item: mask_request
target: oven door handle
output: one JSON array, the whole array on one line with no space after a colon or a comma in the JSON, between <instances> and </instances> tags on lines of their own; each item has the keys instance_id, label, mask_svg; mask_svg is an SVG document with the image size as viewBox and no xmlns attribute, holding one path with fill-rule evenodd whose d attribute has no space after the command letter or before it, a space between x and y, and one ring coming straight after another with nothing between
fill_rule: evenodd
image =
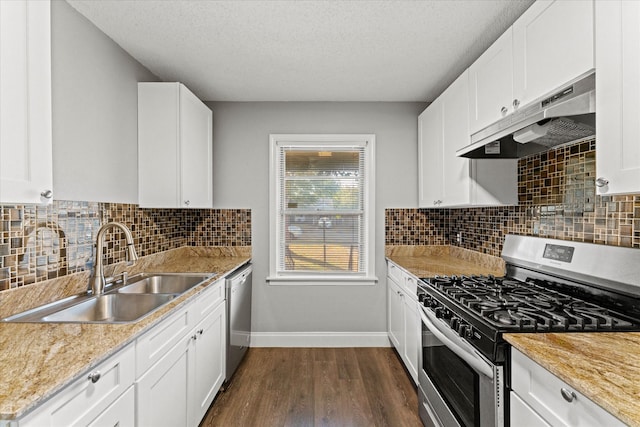
<instances>
[{"instance_id":1,"label":"oven door handle","mask_svg":"<svg viewBox=\"0 0 640 427\"><path fill-rule=\"evenodd\" d=\"M472 367L477 372L482 374L491 379L495 376L491 365L482 359L476 351L471 348L464 348L462 345L472 347L464 341L461 343L455 342L462 340L458 335L454 335L452 331L439 328L435 323L439 321L435 316L421 307L420 313L423 322L434 335L447 347Z\"/></svg>"}]
</instances>

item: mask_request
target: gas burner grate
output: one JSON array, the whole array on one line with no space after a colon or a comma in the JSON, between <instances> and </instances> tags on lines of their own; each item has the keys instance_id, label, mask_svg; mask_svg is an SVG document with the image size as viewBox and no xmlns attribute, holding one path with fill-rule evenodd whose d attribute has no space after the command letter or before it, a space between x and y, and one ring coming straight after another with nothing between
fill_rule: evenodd
<instances>
[{"instance_id":1,"label":"gas burner grate","mask_svg":"<svg viewBox=\"0 0 640 427\"><path fill-rule=\"evenodd\" d=\"M489 276L454 276L426 279L430 284L447 296L478 315L498 329L541 332L558 331L591 331L628 329L637 326L619 314L602 307L562 293L541 285L539 281L523 282L514 279Z\"/></svg>"}]
</instances>

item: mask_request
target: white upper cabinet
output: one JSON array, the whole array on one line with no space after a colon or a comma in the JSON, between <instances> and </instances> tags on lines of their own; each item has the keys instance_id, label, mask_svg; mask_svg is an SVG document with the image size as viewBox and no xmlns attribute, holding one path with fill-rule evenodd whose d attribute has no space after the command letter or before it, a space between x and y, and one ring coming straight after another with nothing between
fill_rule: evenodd
<instances>
[{"instance_id":1,"label":"white upper cabinet","mask_svg":"<svg viewBox=\"0 0 640 427\"><path fill-rule=\"evenodd\" d=\"M50 5L49 1L0 1L0 203L40 203L50 201L52 196L52 137L51 114L51 54Z\"/></svg>"},{"instance_id":2,"label":"white upper cabinet","mask_svg":"<svg viewBox=\"0 0 640 427\"><path fill-rule=\"evenodd\" d=\"M456 81L419 116L419 207L455 207L479 205L485 206L492 205L517 204L517 160L511 159L472 160L456 156L455 152L460 147L469 144L468 111L469 75L466 70Z\"/></svg>"},{"instance_id":3,"label":"white upper cabinet","mask_svg":"<svg viewBox=\"0 0 640 427\"><path fill-rule=\"evenodd\" d=\"M513 100L513 56L512 29L510 28L469 67L469 125L470 133L474 133L497 121L513 111L511 104ZM458 148L462 147L468 144L460 144Z\"/></svg>"},{"instance_id":4,"label":"white upper cabinet","mask_svg":"<svg viewBox=\"0 0 640 427\"><path fill-rule=\"evenodd\" d=\"M475 133L537 99L592 71L595 67L594 52L594 0L565 1L561 0L538 0L469 68L470 78L470 133Z\"/></svg>"},{"instance_id":5,"label":"white upper cabinet","mask_svg":"<svg viewBox=\"0 0 640 427\"><path fill-rule=\"evenodd\" d=\"M520 105L524 106L569 82L593 70L595 66L594 55L594 1L538 0L513 24L513 71L514 99Z\"/></svg>"},{"instance_id":6,"label":"white upper cabinet","mask_svg":"<svg viewBox=\"0 0 640 427\"><path fill-rule=\"evenodd\" d=\"M596 120L597 138L596 163L598 180L596 182L599 194L640 193L640 1L608 1L596 3Z\"/></svg>"},{"instance_id":7,"label":"white upper cabinet","mask_svg":"<svg viewBox=\"0 0 640 427\"><path fill-rule=\"evenodd\" d=\"M181 83L138 83L138 199L140 207L171 208L212 208L212 111Z\"/></svg>"},{"instance_id":8,"label":"white upper cabinet","mask_svg":"<svg viewBox=\"0 0 640 427\"><path fill-rule=\"evenodd\" d=\"M442 183L443 163L443 158L442 149L443 145L442 122L442 110L440 98L430 104L428 108L423 111L418 118L418 156L419 168L418 172L419 176L419 207L437 207L441 204L444 197L444 191Z\"/></svg>"}]
</instances>

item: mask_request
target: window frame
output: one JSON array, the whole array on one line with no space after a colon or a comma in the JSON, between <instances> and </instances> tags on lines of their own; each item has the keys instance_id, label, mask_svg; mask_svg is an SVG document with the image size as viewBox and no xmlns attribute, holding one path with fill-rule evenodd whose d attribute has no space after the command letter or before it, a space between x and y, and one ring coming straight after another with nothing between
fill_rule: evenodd
<instances>
[{"instance_id":1,"label":"window frame","mask_svg":"<svg viewBox=\"0 0 640 427\"><path fill-rule=\"evenodd\" d=\"M371 285L377 282L375 275L375 134L271 134L269 138L270 144L269 196L269 274L266 281L271 285ZM278 271L278 263L281 247L279 239L281 235L279 210L280 190L280 154L282 149L295 147L308 148L316 148L320 151L328 151L332 148L364 147L363 225L364 231L363 253L364 259L364 272L343 274L331 272L308 273L282 272Z\"/></svg>"}]
</instances>

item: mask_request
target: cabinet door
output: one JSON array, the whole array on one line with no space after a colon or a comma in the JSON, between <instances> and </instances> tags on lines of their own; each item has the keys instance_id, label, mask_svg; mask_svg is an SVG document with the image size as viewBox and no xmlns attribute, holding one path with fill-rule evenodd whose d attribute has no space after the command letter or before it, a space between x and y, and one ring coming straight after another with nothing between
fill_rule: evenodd
<instances>
[{"instance_id":1,"label":"cabinet door","mask_svg":"<svg viewBox=\"0 0 640 427\"><path fill-rule=\"evenodd\" d=\"M40 194L52 190L52 141L51 118L51 65L50 42L50 1L0 1L0 94L0 177L0 203L41 203L52 199L43 197Z\"/></svg>"},{"instance_id":2,"label":"cabinet door","mask_svg":"<svg viewBox=\"0 0 640 427\"><path fill-rule=\"evenodd\" d=\"M124 392L133 384L135 369L134 346L130 345L90 371L96 382L84 376L65 388L61 392L25 418L20 424L24 427L61 426L86 426L94 420L101 414Z\"/></svg>"},{"instance_id":3,"label":"cabinet door","mask_svg":"<svg viewBox=\"0 0 640 427\"><path fill-rule=\"evenodd\" d=\"M596 109L597 147L596 154L597 176L607 180L609 184L598 188L599 194L635 193L640 191L640 113L640 2L632 1L596 2L596 92Z\"/></svg>"},{"instance_id":4,"label":"cabinet door","mask_svg":"<svg viewBox=\"0 0 640 427\"><path fill-rule=\"evenodd\" d=\"M538 0L513 24L514 88L514 97L522 106L532 101L593 70L594 66L594 4L592 0L579 1Z\"/></svg>"},{"instance_id":5,"label":"cabinet door","mask_svg":"<svg viewBox=\"0 0 640 427\"><path fill-rule=\"evenodd\" d=\"M183 85L180 85L180 139L181 161L181 202L183 207L198 208L212 208L212 111Z\"/></svg>"},{"instance_id":6,"label":"cabinet door","mask_svg":"<svg viewBox=\"0 0 640 427\"><path fill-rule=\"evenodd\" d=\"M87 426L90 427L135 427L135 403L134 386L132 385L128 390Z\"/></svg>"},{"instance_id":7,"label":"cabinet door","mask_svg":"<svg viewBox=\"0 0 640 427\"><path fill-rule=\"evenodd\" d=\"M443 134L442 149L443 155L442 160L443 206L456 206L470 204L470 159L455 156L456 150L470 144L470 136L468 124L469 118L469 86L468 71L465 71L442 95Z\"/></svg>"},{"instance_id":8,"label":"cabinet door","mask_svg":"<svg viewBox=\"0 0 640 427\"><path fill-rule=\"evenodd\" d=\"M418 127L419 183L419 207L438 207L442 202L443 197L442 186L443 155L442 150L442 108L439 98L424 111L420 115L418 119Z\"/></svg>"},{"instance_id":9,"label":"cabinet door","mask_svg":"<svg viewBox=\"0 0 640 427\"><path fill-rule=\"evenodd\" d=\"M178 83L168 83L140 82L138 86L138 202L141 207L174 208L179 206L181 196L178 183L180 155L177 141L179 129L178 124Z\"/></svg>"},{"instance_id":10,"label":"cabinet door","mask_svg":"<svg viewBox=\"0 0 640 427\"><path fill-rule=\"evenodd\" d=\"M404 300L404 329L405 337L404 358L406 366L413 379L414 383L418 385L418 360L419 352L422 348L421 343L421 327L418 309L417 302L405 295Z\"/></svg>"},{"instance_id":11,"label":"cabinet door","mask_svg":"<svg viewBox=\"0 0 640 427\"><path fill-rule=\"evenodd\" d=\"M189 379L189 360L193 355L194 348L192 344L193 338L189 335L175 346L136 382L137 404L137 426L165 426L169 427L180 426L189 426L189 408L191 404L188 377Z\"/></svg>"},{"instance_id":12,"label":"cabinet door","mask_svg":"<svg viewBox=\"0 0 640 427\"><path fill-rule=\"evenodd\" d=\"M402 294L398 286L391 277L387 276L388 296L388 332L390 340L398 352L402 355L403 340L404 342L403 331L403 309Z\"/></svg>"},{"instance_id":13,"label":"cabinet door","mask_svg":"<svg viewBox=\"0 0 640 427\"><path fill-rule=\"evenodd\" d=\"M508 114L513 113L513 69L512 28L509 29L469 67L469 98L470 102L469 113L469 125L471 134L476 132L497 121Z\"/></svg>"},{"instance_id":14,"label":"cabinet door","mask_svg":"<svg viewBox=\"0 0 640 427\"><path fill-rule=\"evenodd\" d=\"M196 348L193 366L190 370L193 380L194 399L190 402L194 405L194 417L192 425L197 425L205 415L225 379L226 334L226 320L225 303L223 302L196 327Z\"/></svg>"}]
</instances>

